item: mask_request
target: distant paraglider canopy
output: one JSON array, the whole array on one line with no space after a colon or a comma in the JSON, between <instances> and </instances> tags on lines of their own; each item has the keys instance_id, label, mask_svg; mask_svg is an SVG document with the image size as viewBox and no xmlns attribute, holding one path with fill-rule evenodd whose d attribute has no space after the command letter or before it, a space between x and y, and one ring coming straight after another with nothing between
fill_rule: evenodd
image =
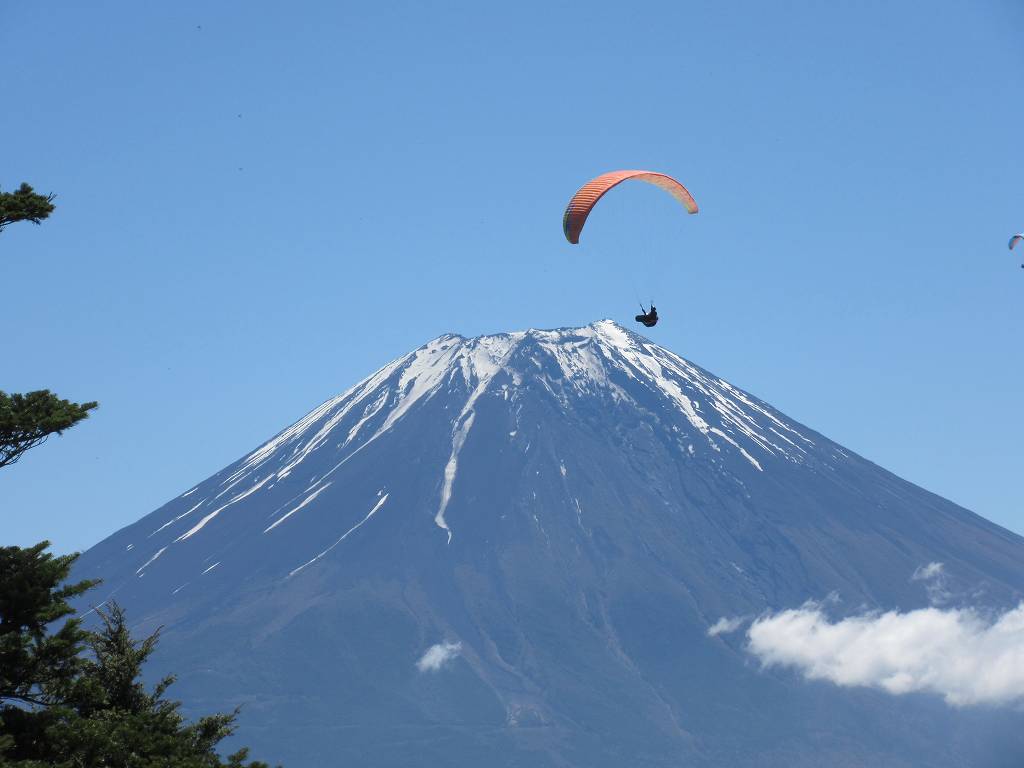
<instances>
[{"instance_id":1,"label":"distant paraglider canopy","mask_svg":"<svg viewBox=\"0 0 1024 768\"><path fill-rule=\"evenodd\" d=\"M1019 233L1014 235L1010 238L1008 246L1010 250L1013 250L1018 243L1024 241L1024 234ZM1021 267L1024 268L1024 264L1021 264Z\"/></svg>"},{"instance_id":2,"label":"distant paraglider canopy","mask_svg":"<svg viewBox=\"0 0 1024 768\"><path fill-rule=\"evenodd\" d=\"M631 180L643 181L659 187L673 195L686 209L690 214L698 213L698 206L688 190L679 182L670 176L657 172L638 170L621 170L603 174L591 180L578 190L569 202L563 217L563 231L568 241L573 244L578 244L581 233L588 216L600 198L611 189L624 181Z\"/></svg>"}]
</instances>

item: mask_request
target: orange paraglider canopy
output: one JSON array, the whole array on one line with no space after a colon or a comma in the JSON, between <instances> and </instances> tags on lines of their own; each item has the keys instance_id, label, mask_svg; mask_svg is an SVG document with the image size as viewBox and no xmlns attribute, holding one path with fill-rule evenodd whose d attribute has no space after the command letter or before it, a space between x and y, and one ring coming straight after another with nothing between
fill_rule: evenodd
<instances>
[{"instance_id":1,"label":"orange paraglider canopy","mask_svg":"<svg viewBox=\"0 0 1024 768\"><path fill-rule=\"evenodd\" d=\"M608 191L624 181L636 179L658 186L671 194L692 214L698 213L697 204L686 188L679 182L670 176L656 172L640 170L621 170L603 174L591 180L578 190L569 202L563 217L563 230L568 241L573 244L577 244L583 227L590 212L602 196Z\"/></svg>"}]
</instances>

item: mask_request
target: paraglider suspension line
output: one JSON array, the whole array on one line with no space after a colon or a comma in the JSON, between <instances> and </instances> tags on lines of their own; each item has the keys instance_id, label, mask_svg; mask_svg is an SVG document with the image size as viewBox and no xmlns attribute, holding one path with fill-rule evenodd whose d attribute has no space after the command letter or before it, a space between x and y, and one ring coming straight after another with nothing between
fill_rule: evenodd
<instances>
[{"instance_id":1,"label":"paraglider suspension line","mask_svg":"<svg viewBox=\"0 0 1024 768\"><path fill-rule=\"evenodd\" d=\"M647 311L644 307L643 303L639 298L639 294L636 285L635 280L633 280L634 294L641 308L641 312L646 315Z\"/></svg>"}]
</instances>

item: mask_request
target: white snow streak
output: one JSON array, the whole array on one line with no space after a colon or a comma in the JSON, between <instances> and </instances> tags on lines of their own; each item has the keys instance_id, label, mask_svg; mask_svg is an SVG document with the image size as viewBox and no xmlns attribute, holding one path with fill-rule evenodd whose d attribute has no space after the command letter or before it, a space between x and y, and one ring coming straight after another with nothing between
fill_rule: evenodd
<instances>
[{"instance_id":1,"label":"white snow streak","mask_svg":"<svg viewBox=\"0 0 1024 768\"><path fill-rule=\"evenodd\" d=\"M152 532L147 538L151 537L160 531L171 525L175 522L190 514L204 504L206 500L205 498L198 503L186 512L173 518Z\"/></svg>"},{"instance_id":2,"label":"white snow streak","mask_svg":"<svg viewBox=\"0 0 1024 768\"><path fill-rule=\"evenodd\" d=\"M391 410L382 425L368 438L325 473L324 477L330 476L352 458L388 431L417 403L428 399L438 392L445 383L450 383L456 360L460 370L465 377L465 356L474 350L476 343L502 337L486 337L468 342L460 337L442 336L399 361L406 364L402 367L397 387L396 399L391 404Z\"/></svg>"},{"instance_id":3,"label":"white snow streak","mask_svg":"<svg viewBox=\"0 0 1024 768\"><path fill-rule=\"evenodd\" d=\"M452 532L445 519L445 512L450 501L458 465L458 457L475 420L474 406L525 335L521 333L506 336L484 337L475 340L475 345L470 354L460 358L460 365L466 384L476 381L476 385L455 422L453 427L452 450L444 471L444 477L439 508L435 516L435 524L447 533L447 544L452 541Z\"/></svg>"},{"instance_id":4,"label":"white snow streak","mask_svg":"<svg viewBox=\"0 0 1024 768\"><path fill-rule=\"evenodd\" d=\"M175 539L175 543L189 538L201 530L204 526L218 515L223 510L252 494L268 482L274 475L269 475L248 490L235 496L228 502L207 515L198 522L195 526L185 533Z\"/></svg>"},{"instance_id":5,"label":"white snow streak","mask_svg":"<svg viewBox=\"0 0 1024 768\"><path fill-rule=\"evenodd\" d=\"M435 516L435 524L447 532L447 544L451 542L452 532L447 524L444 516L451 497L452 488L456 477L458 455L472 426L476 413L471 411L457 427L453 438L452 451L444 471L444 478L439 509Z\"/></svg>"},{"instance_id":6,"label":"white snow streak","mask_svg":"<svg viewBox=\"0 0 1024 768\"><path fill-rule=\"evenodd\" d=\"M143 570L159 558L167 548L166 546L159 550L136 571L136 574L140 574Z\"/></svg>"},{"instance_id":7,"label":"white snow streak","mask_svg":"<svg viewBox=\"0 0 1024 768\"><path fill-rule=\"evenodd\" d=\"M352 527L333 544L329 547L306 563L293 570L289 574L289 578L320 559L333 549L352 533L359 528L371 518L384 504L387 500L389 494L384 494L366 516L358 523Z\"/></svg>"},{"instance_id":8,"label":"white snow streak","mask_svg":"<svg viewBox=\"0 0 1024 768\"><path fill-rule=\"evenodd\" d=\"M390 363L362 382L350 388L340 395L327 401L273 438L242 460L241 465L222 484L229 485L252 473L268 462L289 446L293 446L290 456L306 457L326 439L327 433L320 429L304 443L301 442L309 431L324 419L336 424L353 408L378 390L391 374L409 361L417 353L410 353ZM293 461L280 471L291 471L297 463Z\"/></svg>"},{"instance_id":9,"label":"white snow streak","mask_svg":"<svg viewBox=\"0 0 1024 768\"><path fill-rule=\"evenodd\" d=\"M732 445L756 469L763 471L761 464L736 438L741 435L759 449L770 455L777 455L792 461L800 461L806 451L796 440L810 446L813 442L724 380L711 376L677 355L632 335L611 321L602 321L590 326L596 337L604 343L606 363L639 380L643 379L672 398L693 427L706 437L711 448L720 451L711 433ZM684 391L684 387L695 395L708 399L721 424L721 428L711 427L706 418L699 413L700 404ZM769 431L789 445L781 448L769 436ZM626 368L620 364L623 358L630 364ZM779 430L785 431L789 436L783 435Z\"/></svg>"},{"instance_id":10,"label":"white snow streak","mask_svg":"<svg viewBox=\"0 0 1024 768\"><path fill-rule=\"evenodd\" d=\"M582 520L582 511L580 503L577 497L573 497L574 503L575 501L577 522L580 528L586 531L583 525Z\"/></svg>"},{"instance_id":11,"label":"white snow streak","mask_svg":"<svg viewBox=\"0 0 1024 768\"><path fill-rule=\"evenodd\" d=\"M264 530L263 534L268 532L283 522L289 517L300 510L315 499L321 493L329 487L332 483L328 482L327 484L318 489L307 497L299 504L277 520Z\"/></svg>"}]
</instances>

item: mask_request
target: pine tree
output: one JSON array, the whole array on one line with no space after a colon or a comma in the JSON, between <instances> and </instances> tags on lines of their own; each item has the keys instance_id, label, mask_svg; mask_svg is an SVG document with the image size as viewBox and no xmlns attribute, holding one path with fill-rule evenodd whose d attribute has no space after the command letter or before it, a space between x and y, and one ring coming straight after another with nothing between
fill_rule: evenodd
<instances>
[{"instance_id":1,"label":"pine tree","mask_svg":"<svg viewBox=\"0 0 1024 768\"><path fill-rule=\"evenodd\" d=\"M39 738L48 719L47 708L64 703L85 665L81 656L89 636L77 618L68 619L56 632L48 632L51 624L75 613L68 600L81 594L96 583L89 580L61 587L77 555L56 557L46 552L48 541L29 548L0 547L0 765L4 764L4 756L15 744L14 733L20 734L23 741Z\"/></svg>"},{"instance_id":2,"label":"pine tree","mask_svg":"<svg viewBox=\"0 0 1024 768\"><path fill-rule=\"evenodd\" d=\"M159 631L138 642L131 637L123 609L115 603L95 609L103 627L94 633L85 630L68 601L96 584L93 580L64 585L77 555L53 557L45 542L30 548L0 547L0 767L34 768L38 766L150 768L269 768L260 761L247 762L248 749L242 749L222 761L215 748L233 732L238 711L202 717L189 723L180 712L180 703L164 697L175 678L166 676L149 691L141 681L142 668L158 643ZM67 619L59 629L50 633L53 622Z\"/></svg>"},{"instance_id":3,"label":"pine tree","mask_svg":"<svg viewBox=\"0 0 1024 768\"><path fill-rule=\"evenodd\" d=\"M79 404L63 400L47 390L41 390L22 394L10 394L0 391L0 468L16 462L27 450L42 443L52 434L60 434L89 416L89 412L97 407L96 401Z\"/></svg>"},{"instance_id":4,"label":"pine tree","mask_svg":"<svg viewBox=\"0 0 1024 768\"><path fill-rule=\"evenodd\" d=\"M45 389L24 394L7 394L0 389L0 468L16 462L26 450L41 443L51 434L59 434L87 417L89 411L97 407L96 401L78 404L60 398ZM38 225L52 213L54 195L38 195L29 184L23 183L16 192L0 192L0 232L9 224L21 221L29 221Z\"/></svg>"},{"instance_id":5,"label":"pine tree","mask_svg":"<svg viewBox=\"0 0 1024 768\"><path fill-rule=\"evenodd\" d=\"M29 221L38 225L52 213L54 209L53 201L54 195L42 195L35 193L32 187L26 183L22 183L15 192L6 192L0 191L0 232L9 224L21 221Z\"/></svg>"},{"instance_id":6,"label":"pine tree","mask_svg":"<svg viewBox=\"0 0 1024 768\"><path fill-rule=\"evenodd\" d=\"M115 604L97 611L103 626L99 632L87 632L69 602L99 582L87 580L65 585L77 555L53 556L46 540L30 548L0 547L0 768L269 768L264 762L245 762L249 751L243 748L222 762L215 747L233 731L237 712L207 716L189 724L179 712L180 703L163 698L174 677L165 677L149 692L140 681L142 667L158 642L158 632L137 643L130 636L123 610ZM44 390L23 394L0 393L0 468L15 463L26 451L86 418L97 403L75 404ZM52 196L39 196L25 183L16 193L0 193L0 229L19 220L39 223L53 211Z\"/></svg>"},{"instance_id":7,"label":"pine tree","mask_svg":"<svg viewBox=\"0 0 1024 768\"><path fill-rule=\"evenodd\" d=\"M128 629L124 611L114 602L107 609L97 609L103 629L91 635L89 643L91 655L71 697L54 722L48 725L45 735L46 750L30 758L84 766L123 766L127 768L148 768L158 766L217 768L224 766L268 768L263 762L244 763L248 750L241 750L222 762L216 751L216 745L233 731L237 712L203 717L189 724L179 712L180 703L165 698L164 694L174 681L173 676L164 677L149 692L140 679L143 665L156 647L159 631L138 642L133 640Z\"/></svg>"},{"instance_id":8,"label":"pine tree","mask_svg":"<svg viewBox=\"0 0 1024 768\"><path fill-rule=\"evenodd\" d=\"M81 594L99 582L89 580L63 586L77 555L54 556L46 551L49 541L28 548L0 547L0 705L50 705L63 700L83 664L79 658L89 636L82 628L79 618L70 618L55 633L48 632L51 624L75 613L68 600Z\"/></svg>"}]
</instances>

